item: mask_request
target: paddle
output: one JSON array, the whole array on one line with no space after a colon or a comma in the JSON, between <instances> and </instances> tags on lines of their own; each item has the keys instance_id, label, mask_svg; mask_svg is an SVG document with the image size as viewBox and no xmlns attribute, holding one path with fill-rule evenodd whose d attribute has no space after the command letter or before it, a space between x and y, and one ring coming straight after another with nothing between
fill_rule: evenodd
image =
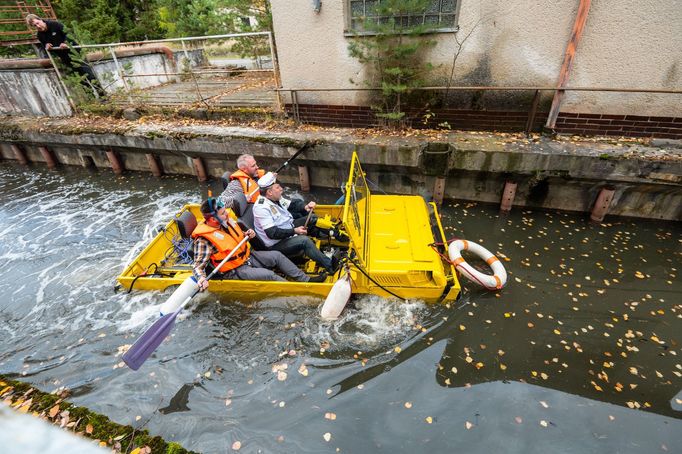
<instances>
[{"instance_id":1,"label":"paddle","mask_svg":"<svg viewBox=\"0 0 682 454\"><path fill-rule=\"evenodd\" d=\"M310 144L307 141L293 156L286 161L278 168L274 171L274 173L278 173L284 168L291 162L297 158L299 154L300 154L308 148Z\"/></svg>"},{"instance_id":2,"label":"paddle","mask_svg":"<svg viewBox=\"0 0 682 454\"><path fill-rule=\"evenodd\" d=\"M176 318L181 311L200 290L197 285L196 290L182 302L182 303L175 311L163 316L144 332L143 334L122 357L123 361L133 370L138 370L145 361L168 335L174 326ZM246 235L207 277L209 281L218 271L248 239ZM193 280L192 276L186 279ZM176 292L180 290L179 287Z\"/></svg>"},{"instance_id":3,"label":"paddle","mask_svg":"<svg viewBox=\"0 0 682 454\"><path fill-rule=\"evenodd\" d=\"M282 169L288 165L297 158L299 154L300 154L308 148L310 144L307 141L297 152L272 173L278 174ZM245 195L248 199L254 195L254 194L260 190L259 186L257 184L253 191Z\"/></svg>"},{"instance_id":4,"label":"paddle","mask_svg":"<svg viewBox=\"0 0 682 454\"><path fill-rule=\"evenodd\" d=\"M314 209L314 208L309 211L304 224L303 226L306 230L308 225L308 224L313 213Z\"/></svg>"}]
</instances>

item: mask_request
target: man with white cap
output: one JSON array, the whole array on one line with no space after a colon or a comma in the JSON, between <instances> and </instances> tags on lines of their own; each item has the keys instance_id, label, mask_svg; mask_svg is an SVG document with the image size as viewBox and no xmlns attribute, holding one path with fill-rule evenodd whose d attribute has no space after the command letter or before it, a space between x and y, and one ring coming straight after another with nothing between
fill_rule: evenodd
<instances>
[{"instance_id":1,"label":"man with white cap","mask_svg":"<svg viewBox=\"0 0 682 454\"><path fill-rule=\"evenodd\" d=\"M335 271L333 261L319 250L307 235L308 231L304 225L305 217L295 220L288 209L290 201L282 197L283 189L272 172L268 172L257 181L260 188L260 195L253 207L254 223L255 231L269 250L278 250L288 257L303 255L313 260L320 266L330 273ZM316 202L309 202L304 208L307 213L313 210Z\"/></svg>"}]
</instances>

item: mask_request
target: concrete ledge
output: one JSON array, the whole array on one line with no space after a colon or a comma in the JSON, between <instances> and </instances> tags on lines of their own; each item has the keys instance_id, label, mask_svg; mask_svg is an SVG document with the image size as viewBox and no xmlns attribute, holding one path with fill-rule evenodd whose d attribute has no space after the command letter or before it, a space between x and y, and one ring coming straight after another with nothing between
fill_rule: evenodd
<instances>
[{"instance_id":1,"label":"concrete ledge","mask_svg":"<svg viewBox=\"0 0 682 454\"><path fill-rule=\"evenodd\" d=\"M306 141L314 144L296 163L310 167L311 185L322 187L338 187L343 182L353 150L357 150L369 178L388 192L430 194L437 177L446 177L445 197L499 203L505 180L516 180L518 188L514 205L589 212L600 187L608 184L617 188L610 214L664 219L680 220L682 207L682 149L675 147L657 147L648 142L629 139L587 139L535 137L527 140L523 135L484 133L395 134L368 136L366 131L311 128L284 130L269 130L204 122L149 122L143 118L136 122L107 118L34 120L11 117L0 126L0 142L19 144L25 147L30 161L43 161L34 149L39 146L50 147L61 163L80 165L86 156L98 167L110 167L104 152L111 150L118 152L126 169L148 171L149 165L146 154L158 156L165 173L194 174L192 158L203 158L209 176L217 177L234 168L236 157L243 153L252 153L263 168L273 168L285 161ZM284 182L297 182L297 173L290 169L282 174ZM4 145L2 153L5 158L14 160L14 155Z\"/></svg>"}]
</instances>

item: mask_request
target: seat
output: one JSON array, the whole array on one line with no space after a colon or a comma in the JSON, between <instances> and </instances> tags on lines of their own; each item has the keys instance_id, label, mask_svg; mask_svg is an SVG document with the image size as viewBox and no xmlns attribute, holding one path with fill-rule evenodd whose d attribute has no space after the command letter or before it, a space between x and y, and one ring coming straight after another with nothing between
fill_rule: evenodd
<instances>
[{"instance_id":1,"label":"seat","mask_svg":"<svg viewBox=\"0 0 682 454\"><path fill-rule=\"evenodd\" d=\"M237 194L232 194L233 203L232 208L233 211L238 218L237 221L241 228L245 231L252 228L255 232L254 224L253 205L248 203L244 194L241 192ZM255 237L249 240L249 242L254 250L268 250L268 249L260 238L256 235Z\"/></svg>"},{"instance_id":2,"label":"seat","mask_svg":"<svg viewBox=\"0 0 682 454\"><path fill-rule=\"evenodd\" d=\"M230 178L229 178L231 174L230 172L225 172L221 177L222 187L223 185L223 190L226 189L230 181Z\"/></svg>"},{"instance_id":3,"label":"seat","mask_svg":"<svg viewBox=\"0 0 682 454\"><path fill-rule=\"evenodd\" d=\"M176 225L181 238L186 239L191 239L191 235L197 225L197 220L195 216L188 210L183 211L181 215L175 218Z\"/></svg>"}]
</instances>

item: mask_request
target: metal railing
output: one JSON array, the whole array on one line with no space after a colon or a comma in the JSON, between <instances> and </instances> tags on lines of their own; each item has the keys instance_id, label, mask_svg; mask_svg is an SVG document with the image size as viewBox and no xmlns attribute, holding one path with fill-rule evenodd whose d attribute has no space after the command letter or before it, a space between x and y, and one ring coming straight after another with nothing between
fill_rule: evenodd
<instances>
[{"instance_id":1,"label":"metal railing","mask_svg":"<svg viewBox=\"0 0 682 454\"><path fill-rule=\"evenodd\" d=\"M682 90L654 89L626 88L600 87L556 87L534 86L430 86L426 87L419 87L411 89L412 92L427 91L446 92L467 91L522 91L533 92L525 127L526 134L530 134L537 115L542 92L564 91L569 92L605 92L628 93L659 94L670 94L677 95L682 94ZM300 104L298 94L304 92L382 92L383 88L375 88L360 87L356 88L284 88L275 90L280 93L288 93L291 101L291 109L294 119L297 123L301 123Z\"/></svg>"},{"instance_id":2,"label":"metal railing","mask_svg":"<svg viewBox=\"0 0 682 454\"><path fill-rule=\"evenodd\" d=\"M198 75L216 76L221 74L244 73L272 73L275 87L279 87L279 68L274 50L272 32L253 32L251 33L234 33L226 34L160 39L151 40L79 45L73 48L87 50L100 49L109 51L102 58L110 57L113 62L116 73L123 86L124 93L129 103L133 103L133 90L130 80L148 77L159 77L164 76L169 81L179 76L188 77L193 80L196 93L196 101L206 104L211 99L216 96L209 96L205 97L202 93L197 80ZM190 52L195 49L188 48L188 44L198 42L231 40L252 37L256 38L262 37L267 39L267 44L272 65L272 69L262 69L262 57L258 56L255 59L257 69L217 69L203 69L197 72L191 62ZM164 64L162 72L128 73L117 57L116 50L123 48L128 49L153 44L168 44L171 43L180 43L187 65L186 69L171 71ZM48 50L48 54L62 86L66 92L73 109L77 110L75 104L62 75L52 56ZM279 108L279 97L277 97L278 107Z\"/></svg>"}]
</instances>

